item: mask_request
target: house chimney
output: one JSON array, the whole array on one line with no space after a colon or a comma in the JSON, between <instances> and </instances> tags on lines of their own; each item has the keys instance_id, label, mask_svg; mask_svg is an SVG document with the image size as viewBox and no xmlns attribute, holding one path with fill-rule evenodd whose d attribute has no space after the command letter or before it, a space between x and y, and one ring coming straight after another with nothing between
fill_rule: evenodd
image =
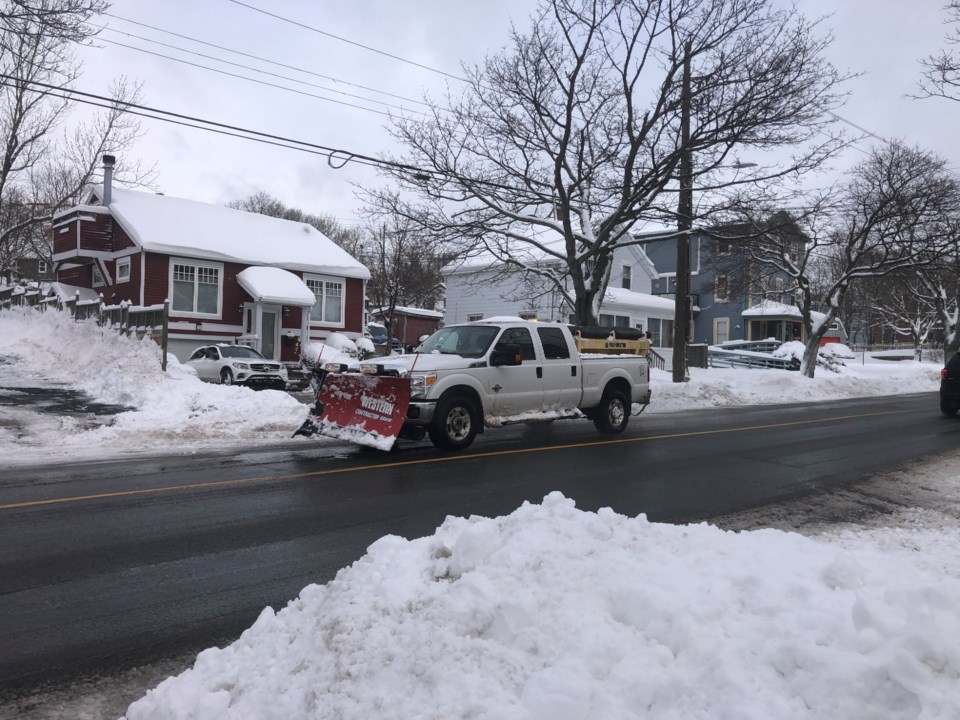
<instances>
[{"instance_id":1,"label":"house chimney","mask_svg":"<svg viewBox=\"0 0 960 720\"><path fill-rule=\"evenodd\" d=\"M112 189L113 171L115 164L115 156L106 154L102 156L103 166L103 190L102 205L109 206L112 200Z\"/></svg>"}]
</instances>

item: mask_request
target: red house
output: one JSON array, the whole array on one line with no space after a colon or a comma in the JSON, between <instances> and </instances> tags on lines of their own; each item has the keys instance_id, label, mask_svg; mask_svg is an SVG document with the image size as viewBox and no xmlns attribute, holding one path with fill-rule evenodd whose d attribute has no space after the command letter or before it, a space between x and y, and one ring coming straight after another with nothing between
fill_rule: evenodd
<instances>
[{"instance_id":1,"label":"red house","mask_svg":"<svg viewBox=\"0 0 960 720\"><path fill-rule=\"evenodd\" d=\"M169 349L182 361L198 346L215 342L244 342L272 359L295 362L298 344L311 340L322 340L334 330L358 339L363 333L365 282L370 276L368 269L311 225L184 199L112 187L113 157L104 155L104 185L94 187L86 202L56 214L53 223L53 257L58 282L99 291L108 305L126 301L146 307L170 300Z\"/></svg>"}]
</instances>

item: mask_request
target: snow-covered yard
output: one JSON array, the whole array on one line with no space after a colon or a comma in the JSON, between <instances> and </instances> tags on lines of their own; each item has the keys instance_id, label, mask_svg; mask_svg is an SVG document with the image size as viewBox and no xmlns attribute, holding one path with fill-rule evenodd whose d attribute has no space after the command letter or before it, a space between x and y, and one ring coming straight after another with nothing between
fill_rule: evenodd
<instances>
[{"instance_id":1,"label":"snow-covered yard","mask_svg":"<svg viewBox=\"0 0 960 720\"><path fill-rule=\"evenodd\" d=\"M584 512L555 492L502 518L448 518L433 536L416 539L383 537L358 561L325 586L311 585L284 609L267 609L233 646L202 652L193 667L166 681L128 708L127 720L354 718L472 718L546 720L654 718L845 719L956 718L960 700L960 530L956 514L908 509L890 519L889 527L837 527L811 537L772 529L731 533L709 525L675 526L621 516L612 511ZM4 465L175 448L194 449L286 441L307 412L304 405L285 393L206 385L177 363L161 373L158 349L55 314L0 312L0 357L14 357L30 381L71 383L100 401L134 407L103 427L84 429L52 416L43 421L15 408L0 406L0 454ZM806 380L794 372L767 370L693 370L691 382L675 386L667 373L655 373L651 412L936 390L939 364L865 360ZM910 479L960 502L959 454L910 469Z\"/></svg>"}]
</instances>

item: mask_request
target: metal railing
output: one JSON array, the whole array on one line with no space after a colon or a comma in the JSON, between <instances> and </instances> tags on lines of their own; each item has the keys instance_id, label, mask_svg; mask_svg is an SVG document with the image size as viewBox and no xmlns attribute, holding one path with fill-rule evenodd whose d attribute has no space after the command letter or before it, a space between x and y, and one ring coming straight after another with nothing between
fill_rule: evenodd
<instances>
[{"instance_id":1,"label":"metal railing","mask_svg":"<svg viewBox=\"0 0 960 720\"><path fill-rule=\"evenodd\" d=\"M729 351L713 346L708 349L708 364L710 368L738 367L753 368L780 369L798 371L800 367L800 361L795 358L776 358L766 353L751 351Z\"/></svg>"},{"instance_id":2,"label":"metal railing","mask_svg":"<svg viewBox=\"0 0 960 720\"><path fill-rule=\"evenodd\" d=\"M652 367L661 370L665 370L665 358L659 354L651 347L647 352L648 361Z\"/></svg>"}]
</instances>

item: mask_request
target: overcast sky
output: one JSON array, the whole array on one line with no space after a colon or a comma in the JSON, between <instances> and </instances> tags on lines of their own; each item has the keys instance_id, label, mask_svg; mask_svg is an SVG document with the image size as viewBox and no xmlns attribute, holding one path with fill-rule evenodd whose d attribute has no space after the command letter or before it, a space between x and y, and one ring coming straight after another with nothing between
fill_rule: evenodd
<instances>
[{"instance_id":1,"label":"overcast sky","mask_svg":"<svg viewBox=\"0 0 960 720\"><path fill-rule=\"evenodd\" d=\"M330 91L350 93L416 110L417 104L346 84L352 83L416 100L426 91L438 97L447 82L455 89L463 84L449 77L269 16L227 0L113 0L98 47L79 50L86 71L75 87L86 92L106 93L113 78L122 75L143 82L145 105L370 155L392 147L384 127L390 107ZM960 164L954 130L960 117L960 104L944 100L914 100L904 96L916 91L920 58L944 46L944 0L804 0L798 4L810 16L833 14L823 22L836 36L829 58L841 69L865 74L849 84L850 98L840 113L845 119L883 137L904 139L941 153L956 169ZM340 170L330 169L325 158L150 120L144 122L148 134L138 147L139 156L159 167L158 189L170 195L221 203L263 190L303 210L328 213L348 223L355 222L359 206L350 182L377 183L373 170L351 164ZM462 62L475 63L506 44L510 21L524 27L534 0L366 0L357 3L316 0L242 0L249 5L406 60L457 76ZM371 108L374 112L259 84L114 44L123 44L324 97ZM316 87L228 65L141 39L148 39L311 83ZM279 67L128 22L141 23L307 71ZM837 162L840 169L866 157L853 149Z\"/></svg>"}]
</instances>

